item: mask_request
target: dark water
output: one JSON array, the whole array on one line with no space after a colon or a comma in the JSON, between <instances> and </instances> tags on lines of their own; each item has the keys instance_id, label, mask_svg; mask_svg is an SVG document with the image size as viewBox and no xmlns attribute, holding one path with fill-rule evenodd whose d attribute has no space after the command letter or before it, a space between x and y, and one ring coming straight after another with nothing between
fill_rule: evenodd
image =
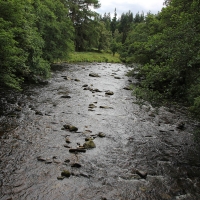
<instances>
[{"instance_id":1,"label":"dark water","mask_svg":"<svg viewBox=\"0 0 200 200\"><path fill-rule=\"evenodd\" d=\"M1 137L0 162L0 200L28 199L33 200L39 199L58 200L131 200L144 200L148 199L157 200L166 200L170 199L187 200L200 199L200 158L197 146L193 141L192 132L196 122L189 121L182 111L172 108L163 108L155 109L148 105L139 106L132 95L130 90L122 89L130 84L131 79L125 76L129 68L119 64L97 64L64 65L53 73L51 79L47 85L28 86L22 93L16 94L10 91L1 90L0 133ZM64 147L66 135L70 140L70 147L75 148L85 142L85 138L92 135L96 137L94 141L97 147L79 154L70 153L68 148ZM71 132L62 129L64 124L70 124L78 127L78 132ZM63 180L56 180L65 169L70 171L73 175ZM105 95L106 90L114 91L114 95ZM90 77L88 73L96 73L101 77ZM97 136L99 132L103 132L106 136L102 138ZM81 164L80 168L70 167L75 163ZM84 90L83 84L88 84L90 90ZM38 156L42 157L46 161L38 161ZM88 108L90 104L94 104L96 108ZM179 125L182 121L185 124L183 128ZM72 98L61 98L68 95Z\"/></svg>"}]
</instances>

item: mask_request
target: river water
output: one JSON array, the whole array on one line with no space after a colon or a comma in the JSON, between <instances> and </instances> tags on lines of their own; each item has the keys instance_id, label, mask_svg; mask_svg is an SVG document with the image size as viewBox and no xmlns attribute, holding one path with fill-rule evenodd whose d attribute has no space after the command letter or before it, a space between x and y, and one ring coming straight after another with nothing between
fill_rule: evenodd
<instances>
[{"instance_id":1,"label":"river water","mask_svg":"<svg viewBox=\"0 0 200 200\"><path fill-rule=\"evenodd\" d=\"M121 64L98 63L86 64L68 64L64 63L54 67L51 78L47 84L43 84L24 86L23 92L17 93L1 89L0 132L0 200L34 200L38 199L47 200L148 200L168 200L172 199L187 200L200 199L200 159L198 146L193 140L192 132L197 123L188 119L182 110L174 107L166 108L154 108L149 105L138 105L135 98L127 87L137 81L124 75L131 69ZM85 138L92 137L97 148L89 149L84 153L80 152L70 153L68 146L73 149L84 144ZM73 133L62 127L66 124L76 126L79 130ZM63 170L68 170L72 175L68 178L58 180ZM97 73L99 77L88 76L92 73ZM99 132L103 133L103 137L99 137ZM75 162L80 167L74 167ZM105 94L109 91L114 93Z\"/></svg>"}]
</instances>

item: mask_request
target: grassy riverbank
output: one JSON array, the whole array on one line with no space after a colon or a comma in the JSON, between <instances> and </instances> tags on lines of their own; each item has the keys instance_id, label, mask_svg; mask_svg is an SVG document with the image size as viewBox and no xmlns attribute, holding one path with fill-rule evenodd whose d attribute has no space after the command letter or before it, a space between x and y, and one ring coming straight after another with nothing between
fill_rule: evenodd
<instances>
[{"instance_id":1,"label":"grassy riverbank","mask_svg":"<svg viewBox=\"0 0 200 200\"><path fill-rule=\"evenodd\" d=\"M119 56L119 54L115 54L115 56L114 57L111 53L99 52L75 52L70 54L70 58L65 61L69 63L82 62L99 62L116 63L121 63Z\"/></svg>"}]
</instances>

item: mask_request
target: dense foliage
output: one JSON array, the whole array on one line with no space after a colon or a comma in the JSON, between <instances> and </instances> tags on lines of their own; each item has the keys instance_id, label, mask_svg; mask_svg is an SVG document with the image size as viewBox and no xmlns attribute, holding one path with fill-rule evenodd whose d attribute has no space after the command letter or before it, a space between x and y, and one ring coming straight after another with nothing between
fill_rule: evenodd
<instances>
[{"instance_id":1,"label":"dense foliage","mask_svg":"<svg viewBox=\"0 0 200 200\"><path fill-rule=\"evenodd\" d=\"M20 83L27 78L36 80L38 76L43 77L49 77L50 62L57 58L61 58L67 55L68 51L73 48L73 27L71 21L67 16L68 11L60 0L53 1L49 0L33 0L35 1L27 0L22 1L18 0L0 0L0 48L1 52L0 57L0 82L10 87L20 89Z\"/></svg>"},{"instance_id":2,"label":"dense foliage","mask_svg":"<svg viewBox=\"0 0 200 200\"><path fill-rule=\"evenodd\" d=\"M200 18L200 4L198 0L189 1L183 0L173 0L169 1L166 1L167 5L161 12L155 15L148 13L145 18L144 22L137 24L133 24L131 31L129 32L123 47L123 52L120 54L123 60L130 63L134 62L140 64L136 71L137 77L141 79L140 86L134 91L138 96L148 100L152 100L152 102L165 99L170 100L181 101L187 105L189 105L194 112L199 115L200 111L200 30L200 26L199 22Z\"/></svg>"}]
</instances>

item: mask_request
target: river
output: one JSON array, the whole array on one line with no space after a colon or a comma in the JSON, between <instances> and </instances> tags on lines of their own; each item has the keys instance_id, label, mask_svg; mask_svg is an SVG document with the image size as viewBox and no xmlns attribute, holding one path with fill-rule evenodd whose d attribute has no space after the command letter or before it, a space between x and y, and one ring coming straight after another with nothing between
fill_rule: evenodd
<instances>
[{"instance_id":1,"label":"river","mask_svg":"<svg viewBox=\"0 0 200 200\"><path fill-rule=\"evenodd\" d=\"M71 64L64 63L54 66L51 79L45 84L32 85L24 86L24 91L17 93L1 89L0 116L0 196L0 200L123 200L200 200L200 159L198 145L193 140L192 131L199 124L192 120L185 114L184 110L174 106L155 108L148 104L140 105L136 103L136 99L128 88L130 84L134 84L136 80L125 75L131 69L123 64L95 63ZM89 149L84 152L69 152L70 149L81 149L86 140L93 141L96 147ZM72 175L65 178L60 174L67 169ZM68 129L71 125L77 127L78 131L72 131Z\"/></svg>"}]
</instances>

